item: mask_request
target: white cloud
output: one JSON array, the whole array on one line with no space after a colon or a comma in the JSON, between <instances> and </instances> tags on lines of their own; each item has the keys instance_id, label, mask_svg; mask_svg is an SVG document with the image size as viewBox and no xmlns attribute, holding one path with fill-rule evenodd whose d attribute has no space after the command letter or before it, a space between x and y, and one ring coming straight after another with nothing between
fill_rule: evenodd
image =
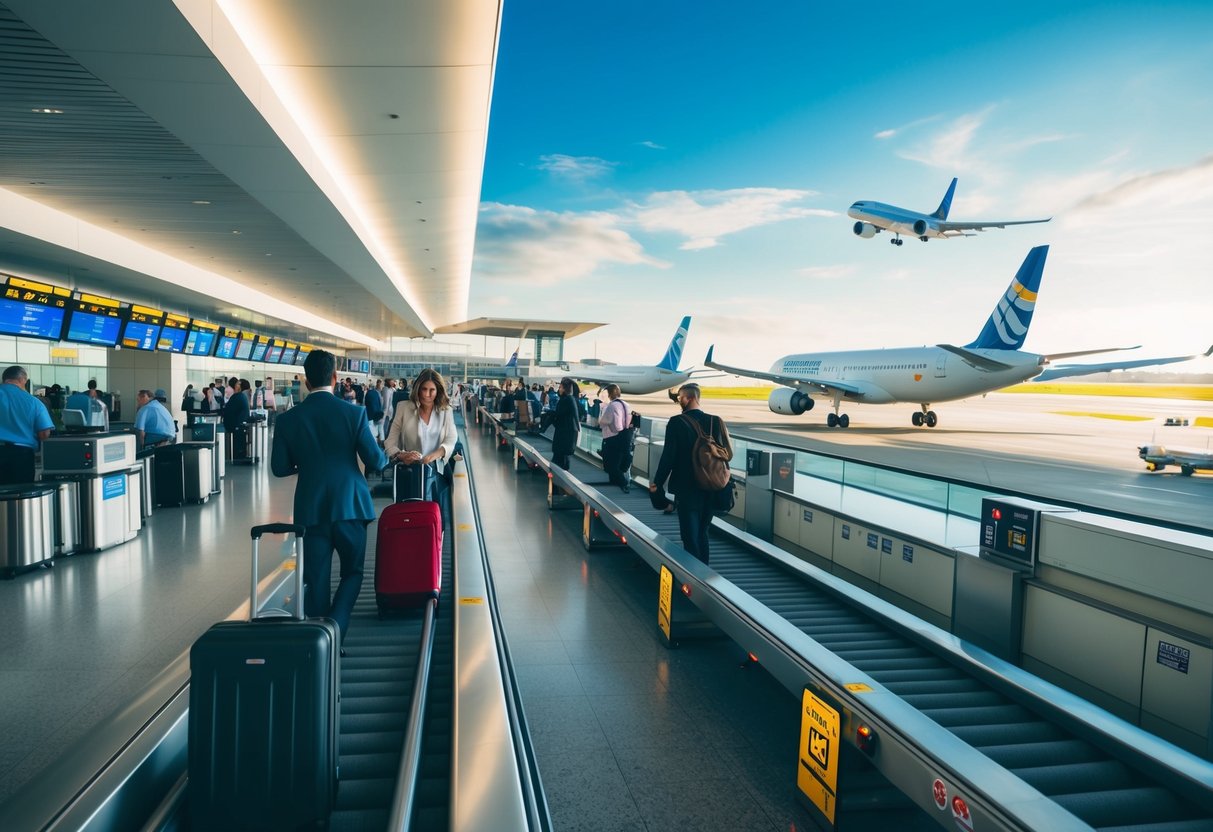
<instances>
[{"instance_id":1,"label":"white cloud","mask_svg":"<svg viewBox=\"0 0 1213 832\"><path fill-rule=\"evenodd\" d=\"M668 148L657 143L650 140L646 140L637 143L641 146L656 150L664 150Z\"/></svg>"},{"instance_id":2,"label":"white cloud","mask_svg":"<svg viewBox=\"0 0 1213 832\"><path fill-rule=\"evenodd\" d=\"M642 245L621 227L621 217L607 212L555 212L497 203L483 203L480 209L475 252L476 268L484 277L496 280L518 281L523 285L552 285L558 282L586 277L601 266L609 264L642 265L665 269L669 264L645 254Z\"/></svg>"},{"instance_id":3,"label":"white cloud","mask_svg":"<svg viewBox=\"0 0 1213 832\"><path fill-rule=\"evenodd\" d=\"M771 188L740 188L728 190L674 191L652 193L642 204L634 204L629 211L631 221L648 232L674 232L688 239L679 247L685 250L696 250L714 247L720 244L719 238L737 232L781 221L815 216L838 217L838 212L821 209L812 209L794 204L816 194L812 191Z\"/></svg>"},{"instance_id":4,"label":"white cloud","mask_svg":"<svg viewBox=\"0 0 1213 832\"><path fill-rule=\"evenodd\" d=\"M538 168L555 176L576 181L583 181L603 176L609 173L618 163L591 156L574 156L563 154L551 154L540 157Z\"/></svg>"},{"instance_id":5,"label":"white cloud","mask_svg":"<svg viewBox=\"0 0 1213 832\"><path fill-rule=\"evenodd\" d=\"M836 280L852 276L856 273L856 267L852 265L835 264L837 265L807 267L796 270L798 275L816 280Z\"/></svg>"},{"instance_id":6,"label":"white cloud","mask_svg":"<svg viewBox=\"0 0 1213 832\"><path fill-rule=\"evenodd\" d=\"M874 134L873 138L877 140L884 140L888 139L922 125L938 120L941 115L935 114L914 120L898 127L882 130Z\"/></svg>"},{"instance_id":7,"label":"white cloud","mask_svg":"<svg viewBox=\"0 0 1213 832\"><path fill-rule=\"evenodd\" d=\"M912 148L898 151L898 156L933 167L960 173L986 172L987 164L975 154L972 147L975 136L995 107L991 105L977 112L961 115L924 143Z\"/></svg>"}]
</instances>

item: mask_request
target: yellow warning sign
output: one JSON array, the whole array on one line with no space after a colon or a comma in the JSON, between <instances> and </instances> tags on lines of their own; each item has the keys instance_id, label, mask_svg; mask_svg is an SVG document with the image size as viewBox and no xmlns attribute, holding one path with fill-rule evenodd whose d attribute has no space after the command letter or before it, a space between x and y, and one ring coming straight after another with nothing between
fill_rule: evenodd
<instances>
[{"instance_id":1,"label":"yellow warning sign","mask_svg":"<svg viewBox=\"0 0 1213 832\"><path fill-rule=\"evenodd\" d=\"M837 782L840 736L840 723L839 712L806 688L802 700L802 721L797 778L798 787L824 815L830 824L834 824L837 798Z\"/></svg>"},{"instance_id":2,"label":"yellow warning sign","mask_svg":"<svg viewBox=\"0 0 1213 832\"><path fill-rule=\"evenodd\" d=\"M668 641L671 637L671 620L673 589L673 576L671 571L663 564L660 568L660 576L658 624Z\"/></svg>"},{"instance_id":3,"label":"yellow warning sign","mask_svg":"<svg viewBox=\"0 0 1213 832\"><path fill-rule=\"evenodd\" d=\"M864 683L850 683L843 686L848 690L855 693L872 692L873 690L870 686Z\"/></svg>"},{"instance_id":4,"label":"yellow warning sign","mask_svg":"<svg viewBox=\"0 0 1213 832\"><path fill-rule=\"evenodd\" d=\"M461 597L458 602L462 605L482 605L486 602L483 597Z\"/></svg>"}]
</instances>

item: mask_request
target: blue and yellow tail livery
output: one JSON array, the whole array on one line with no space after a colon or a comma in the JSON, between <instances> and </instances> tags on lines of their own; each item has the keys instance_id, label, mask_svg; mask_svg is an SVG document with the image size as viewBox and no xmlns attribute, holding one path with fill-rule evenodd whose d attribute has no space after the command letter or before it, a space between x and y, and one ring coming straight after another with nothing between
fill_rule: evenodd
<instances>
[{"instance_id":1,"label":"blue and yellow tail livery","mask_svg":"<svg viewBox=\"0 0 1213 832\"><path fill-rule=\"evenodd\" d=\"M1031 249L1004 295L1000 299L977 339L966 346L970 348L1006 350L1018 350L1023 346L1031 321L1049 247L1045 245Z\"/></svg>"}]
</instances>

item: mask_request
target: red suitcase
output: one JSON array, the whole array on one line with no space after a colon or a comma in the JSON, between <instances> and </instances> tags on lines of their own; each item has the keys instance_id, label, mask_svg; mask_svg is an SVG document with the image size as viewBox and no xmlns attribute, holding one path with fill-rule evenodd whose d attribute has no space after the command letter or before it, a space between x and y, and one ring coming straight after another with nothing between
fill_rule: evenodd
<instances>
[{"instance_id":1,"label":"red suitcase","mask_svg":"<svg viewBox=\"0 0 1213 832\"><path fill-rule=\"evenodd\" d=\"M427 599L439 597L441 580L442 525L438 502L411 500L389 505L379 519L376 548L375 583L376 600L379 611L423 605Z\"/></svg>"}]
</instances>

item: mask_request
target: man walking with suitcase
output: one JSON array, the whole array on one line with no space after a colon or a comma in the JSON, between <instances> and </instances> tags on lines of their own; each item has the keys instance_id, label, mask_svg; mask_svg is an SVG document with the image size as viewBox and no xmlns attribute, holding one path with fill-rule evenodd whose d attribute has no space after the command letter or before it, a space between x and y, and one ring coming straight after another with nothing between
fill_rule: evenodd
<instances>
[{"instance_id":1,"label":"man walking with suitcase","mask_svg":"<svg viewBox=\"0 0 1213 832\"><path fill-rule=\"evenodd\" d=\"M305 609L307 616L328 616L336 621L344 638L353 606L361 589L366 545L366 527L375 517L370 490L357 462L360 457L366 468L380 470L389 463L371 432L365 409L337 398L333 393L337 380L335 356L324 350L312 350L304 364L308 395L299 405L283 413L277 421L271 457L271 471L278 477L299 474L294 497L294 523L307 527L304 539L304 573L307 579ZM329 594L331 561L334 548L340 560L340 583L330 602Z\"/></svg>"}]
</instances>

